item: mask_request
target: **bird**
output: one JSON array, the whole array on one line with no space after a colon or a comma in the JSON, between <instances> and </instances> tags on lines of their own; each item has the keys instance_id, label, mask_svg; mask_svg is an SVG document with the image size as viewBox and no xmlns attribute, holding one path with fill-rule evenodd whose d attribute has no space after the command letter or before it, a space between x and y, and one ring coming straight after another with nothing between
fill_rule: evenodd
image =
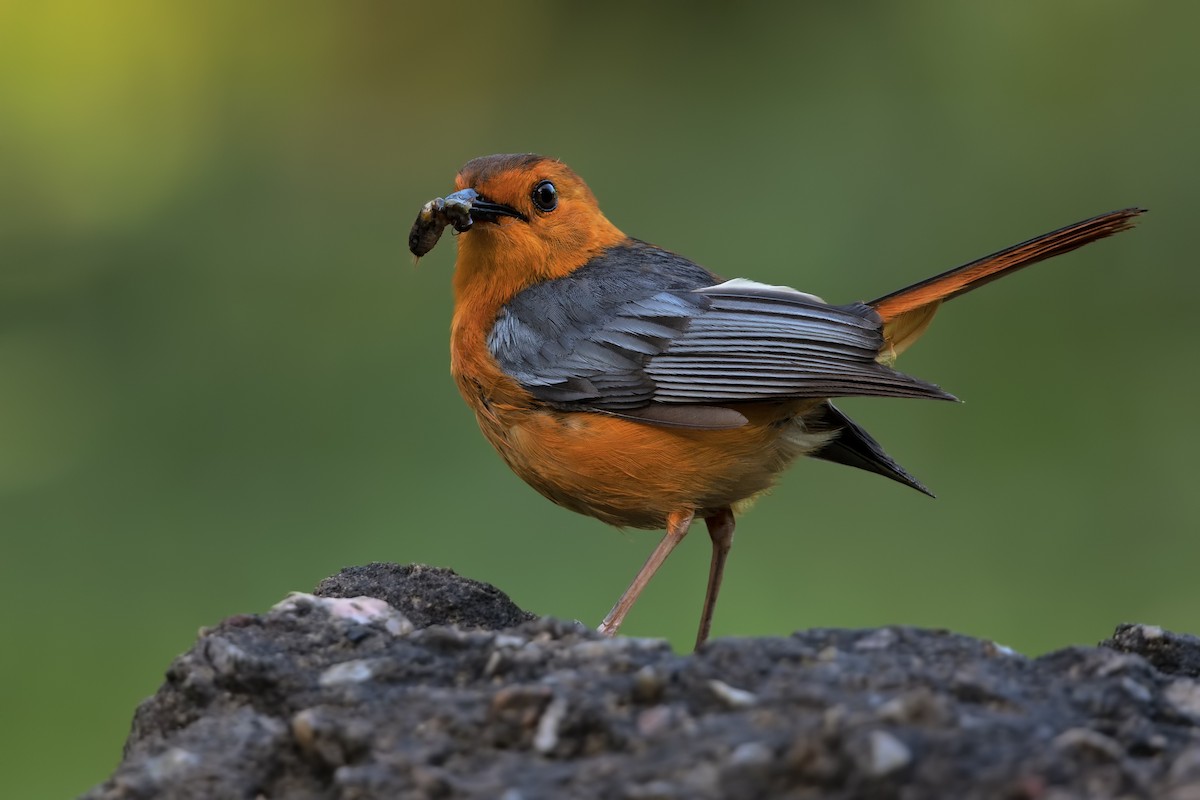
<instances>
[{"instance_id":1,"label":"bird","mask_svg":"<svg viewBox=\"0 0 1200 800\"><path fill-rule=\"evenodd\" d=\"M469 160L456 174L455 191L424 204L409 234L409 249L418 259L431 251L447 226L456 233L457 253L452 282L455 302L450 334L451 374L485 437L515 474L553 503L621 528L665 530L664 536L598 628L604 635L615 636L638 597L696 520L705 520L713 551L695 647L708 640L737 517L798 457L807 456L879 474L926 494L931 491L896 462L869 433L832 403L840 397L956 398L936 385L894 369L895 359L925 332L942 303L1003 276L1131 227L1142 208L1115 210L1053 231L864 303L830 304L813 294L743 278L726 279L673 252L628 236L606 218L589 186L559 159L528 153L490 155Z\"/></svg>"}]
</instances>

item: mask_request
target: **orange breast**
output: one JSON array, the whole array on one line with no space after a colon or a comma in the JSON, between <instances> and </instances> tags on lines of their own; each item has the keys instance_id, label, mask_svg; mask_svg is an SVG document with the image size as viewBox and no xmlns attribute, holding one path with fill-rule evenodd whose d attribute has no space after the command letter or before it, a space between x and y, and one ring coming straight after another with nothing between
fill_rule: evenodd
<instances>
[{"instance_id":1,"label":"orange breast","mask_svg":"<svg viewBox=\"0 0 1200 800\"><path fill-rule=\"evenodd\" d=\"M479 415L482 431L516 473L546 497L563 506L615 525L639 528L664 528L668 512L687 509L704 516L754 497L771 486L777 476L794 458L819 446L824 437L803 436L797 402L758 406L747 414L751 421L741 428L726 430L694 430L650 425L598 413L496 408Z\"/></svg>"}]
</instances>

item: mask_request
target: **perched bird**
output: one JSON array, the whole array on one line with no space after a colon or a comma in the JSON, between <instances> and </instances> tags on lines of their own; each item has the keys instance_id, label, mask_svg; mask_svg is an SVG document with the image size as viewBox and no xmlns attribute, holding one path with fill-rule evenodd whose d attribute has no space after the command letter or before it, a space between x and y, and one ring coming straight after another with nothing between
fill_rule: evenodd
<instances>
[{"instance_id":1,"label":"perched bird","mask_svg":"<svg viewBox=\"0 0 1200 800\"><path fill-rule=\"evenodd\" d=\"M432 249L447 225L459 232L454 280L455 306L451 335L451 372L488 441L522 479L554 503L617 526L666 530L665 536L599 628L614 635L637 598L696 518L705 520L712 543L710 571L696 646L707 639L739 508L771 485L797 456L811 456L877 473L929 494L928 490L891 458L867 432L835 407L829 398L864 396L954 399L941 388L892 369L893 360L923 334L941 303L1018 269L1126 229L1142 209L1117 210L1051 232L869 302L831 305L811 294L743 279L726 280L681 256L627 236L605 217L584 181L559 160L530 154L488 156L471 160L458 172L455 192L424 205L412 229L408 246L418 258Z\"/></svg>"}]
</instances>

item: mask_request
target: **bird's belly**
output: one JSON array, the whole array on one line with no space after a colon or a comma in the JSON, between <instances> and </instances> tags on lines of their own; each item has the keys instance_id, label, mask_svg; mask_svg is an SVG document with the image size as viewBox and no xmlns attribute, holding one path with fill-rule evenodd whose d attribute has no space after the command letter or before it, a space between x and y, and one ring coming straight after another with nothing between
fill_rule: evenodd
<instances>
[{"instance_id":1,"label":"bird's belly","mask_svg":"<svg viewBox=\"0 0 1200 800\"><path fill-rule=\"evenodd\" d=\"M769 488L779 473L798 456L810 453L828 441L830 434L805 431L802 415L813 403L789 402L742 409L750 421L739 429L703 430L657 426L596 413L541 410L479 417L483 431L517 475L555 503L614 525L639 528L664 528L668 513L687 509L701 516L749 499Z\"/></svg>"}]
</instances>

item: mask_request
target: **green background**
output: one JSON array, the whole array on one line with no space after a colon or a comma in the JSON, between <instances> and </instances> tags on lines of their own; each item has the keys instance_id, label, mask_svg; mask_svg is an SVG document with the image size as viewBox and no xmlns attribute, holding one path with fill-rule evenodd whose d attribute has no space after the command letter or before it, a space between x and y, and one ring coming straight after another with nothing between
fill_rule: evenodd
<instances>
[{"instance_id":1,"label":"green background","mask_svg":"<svg viewBox=\"0 0 1200 800\"><path fill-rule=\"evenodd\" d=\"M7 3L0 6L0 765L4 797L66 797L104 779L114 766L134 708L201 627L232 613L257 612L343 566L377 560L439 564L502 587L526 609L598 623L659 537L618 531L550 505L510 474L479 434L447 374L453 242L449 237L415 269L404 240L420 204L450 190L456 168L475 155L533 150L562 158L588 180L610 218L629 233L683 253L722 274L796 286L838 302L866 299L1079 218L1138 203L1153 210L1136 229L954 302L900 365L959 394L966 404L873 400L844 403L939 499L833 464L802 462L741 522L714 631L721 636L779 635L808 626L928 625L995 639L1030 654L1100 639L1128 619L1199 632L1196 334L1200 4L1084 2L694 5L629 12L611 4L159 3ZM624 629L689 647L703 591L709 544L700 530L667 563Z\"/></svg>"}]
</instances>

